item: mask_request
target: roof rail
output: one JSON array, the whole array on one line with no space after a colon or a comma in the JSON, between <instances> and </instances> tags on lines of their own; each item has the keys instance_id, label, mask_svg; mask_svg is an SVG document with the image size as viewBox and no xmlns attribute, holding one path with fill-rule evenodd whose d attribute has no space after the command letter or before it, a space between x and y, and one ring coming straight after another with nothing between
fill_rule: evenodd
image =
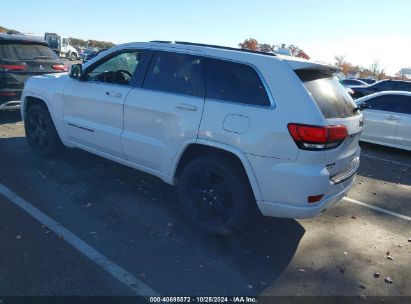
<instances>
[{"instance_id":1,"label":"roof rail","mask_svg":"<svg viewBox=\"0 0 411 304\"><path fill-rule=\"evenodd\" d=\"M238 48L230 47L215 45L208 44L196 43L180 41L171 41L153 40L152 43L162 43L173 44L186 45L197 46L213 48L228 50L235 51L258 54L270 56L276 56L276 54L272 53L265 52L252 50L246 49L242 49Z\"/></svg>"}]
</instances>

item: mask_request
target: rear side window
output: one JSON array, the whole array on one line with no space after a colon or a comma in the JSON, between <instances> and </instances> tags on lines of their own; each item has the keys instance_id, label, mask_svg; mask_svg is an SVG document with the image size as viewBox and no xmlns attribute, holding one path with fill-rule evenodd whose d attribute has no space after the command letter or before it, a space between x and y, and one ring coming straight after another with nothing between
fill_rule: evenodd
<instances>
[{"instance_id":1,"label":"rear side window","mask_svg":"<svg viewBox=\"0 0 411 304\"><path fill-rule=\"evenodd\" d=\"M411 97L407 96L399 95L384 95L380 96L367 100L366 103L369 107L370 105L371 110L376 110L393 112L407 114L411 114Z\"/></svg>"},{"instance_id":2,"label":"rear side window","mask_svg":"<svg viewBox=\"0 0 411 304\"><path fill-rule=\"evenodd\" d=\"M39 44L16 44L4 44L0 45L0 57L5 60L26 60L47 59L59 59L57 55L47 46Z\"/></svg>"},{"instance_id":3,"label":"rear side window","mask_svg":"<svg viewBox=\"0 0 411 304\"><path fill-rule=\"evenodd\" d=\"M198 56L166 52L156 52L152 60L143 85L144 88L160 91L180 94L199 97L204 97L204 75L203 58Z\"/></svg>"},{"instance_id":4,"label":"rear side window","mask_svg":"<svg viewBox=\"0 0 411 304\"><path fill-rule=\"evenodd\" d=\"M302 70L300 71L295 71L302 81L305 87L318 106L322 113L326 119L337 118L345 118L357 115L354 110L356 106L351 97L343 86L334 78L328 74L324 74L318 71Z\"/></svg>"},{"instance_id":5,"label":"rear side window","mask_svg":"<svg viewBox=\"0 0 411 304\"><path fill-rule=\"evenodd\" d=\"M270 102L267 93L257 72L251 67L247 65L223 60L213 59L207 59L206 70L206 85L207 83L206 97L210 99L229 101L233 102L263 106L269 106Z\"/></svg>"}]
</instances>

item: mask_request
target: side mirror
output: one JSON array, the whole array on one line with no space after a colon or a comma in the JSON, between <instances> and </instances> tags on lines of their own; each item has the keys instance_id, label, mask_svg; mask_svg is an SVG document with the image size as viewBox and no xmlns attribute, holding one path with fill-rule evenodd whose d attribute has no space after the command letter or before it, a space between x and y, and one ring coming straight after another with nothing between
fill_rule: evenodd
<instances>
[{"instance_id":1,"label":"side mirror","mask_svg":"<svg viewBox=\"0 0 411 304\"><path fill-rule=\"evenodd\" d=\"M76 79L81 79L83 75L82 72L82 65L80 64L73 64L75 65L71 65L70 72L69 74L71 78Z\"/></svg>"},{"instance_id":2,"label":"side mirror","mask_svg":"<svg viewBox=\"0 0 411 304\"><path fill-rule=\"evenodd\" d=\"M364 102L359 105L359 106L361 110L370 109L371 109L371 106Z\"/></svg>"}]
</instances>

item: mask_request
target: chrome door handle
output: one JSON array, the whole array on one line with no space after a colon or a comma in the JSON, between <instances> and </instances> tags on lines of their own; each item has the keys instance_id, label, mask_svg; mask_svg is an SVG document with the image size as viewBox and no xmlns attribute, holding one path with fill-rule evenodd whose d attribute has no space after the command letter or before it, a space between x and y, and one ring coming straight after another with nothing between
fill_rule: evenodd
<instances>
[{"instance_id":1,"label":"chrome door handle","mask_svg":"<svg viewBox=\"0 0 411 304\"><path fill-rule=\"evenodd\" d=\"M117 97L115 98L120 98L122 97L122 93L113 91L106 91L106 95L108 96Z\"/></svg>"},{"instance_id":2,"label":"chrome door handle","mask_svg":"<svg viewBox=\"0 0 411 304\"><path fill-rule=\"evenodd\" d=\"M175 106L175 107L182 110L196 111L197 110L197 106L183 103L181 104Z\"/></svg>"},{"instance_id":3,"label":"chrome door handle","mask_svg":"<svg viewBox=\"0 0 411 304\"><path fill-rule=\"evenodd\" d=\"M393 115L390 115L385 117L387 118L385 119L390 120L398 120L399 118Z\"/></svg>"}]
</instances>

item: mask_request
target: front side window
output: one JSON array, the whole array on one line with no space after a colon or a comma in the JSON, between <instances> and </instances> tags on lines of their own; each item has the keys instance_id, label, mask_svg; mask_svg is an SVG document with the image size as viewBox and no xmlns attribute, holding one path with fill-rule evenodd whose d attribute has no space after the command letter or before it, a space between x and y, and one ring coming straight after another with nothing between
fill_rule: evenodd
<instances>
[{"instance_id":1,"label":"front side window","mask_svg":"<svg viewBox=\"0 0 411 304\"><path fill-rule=\"evenodd\" d=\"M263 106L268 106L271 104L264 86L257 72L251 67L247 65L239 63L216 59L207 59L206 75L206 85L207 83L206 98L248 104Z\"/></svg>"},{"instance_id":2,"label":"front side window","mask_svg":"<svg viewBox=\"0 0 411 304\"><path fill-rule=\"evenodd\" d=\"M107 83L125 85L129 85L135 70L140 60L141 55L141 51L130 51L118 54L113 57L94 67L89 71L87 73L87 80Z\"/></svg>"},{"instance_id":3,"label":"front side window","mask_svg":"<svg viewBox=\"0 0 411 304\"><path fill-rule=\"evenodd\" d=\"M144 82L143 88L159 91L186 95L200 97L204 97L204 78L203 57L169 52L156 52L153 57Z\"/></svg>"},{"instance_id":4,"label":"front side window","mask_svg":"<svg viewBox=\"0 0 411 304\"><path fill-rule=\"evenodd\" d=\"M379 96L366 101L366 105L367 104L371 110L375 110L393 112L398 113L411 114L411 97L407 96L399 95L382 95L384 96Z\"/></svg>"}]
</instances>

